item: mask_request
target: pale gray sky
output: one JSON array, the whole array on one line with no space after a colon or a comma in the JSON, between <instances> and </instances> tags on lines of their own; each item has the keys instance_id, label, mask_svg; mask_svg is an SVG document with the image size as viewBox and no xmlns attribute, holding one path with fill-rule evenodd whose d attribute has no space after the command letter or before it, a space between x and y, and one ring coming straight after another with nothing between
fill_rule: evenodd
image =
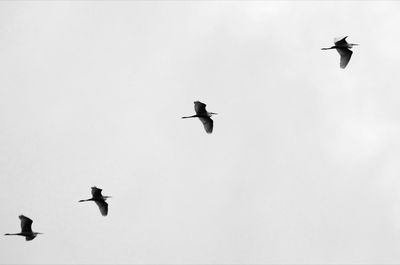
<instances>
[{"instance_id":1,"label":"pale gray sky","mask_svg":"<svg viewBox=\"0 0 400 265\"><path fill-rule=\"evenodd\" d=\"M0 233L19 232L18 214L24 214L34 219L33 230L45 233L29 243L18 237L0 237L0 264L25 263L400 263L400 102L399 48L400 2L388 1L317 2L263 1L169 1L69 1L1 1L0 9ZM339 56L336 51L320 51L321 47L331 46L333 37L349 35L348 42L359 43L346 70L339 69ZM180 120L181 116L192 114L194 100L206 102L209 111L217 112L213 135L207 135L198 120ZM109 217L102 217L94 203L79 204L77 200L88 198L93 185L103 188L104 195L111 195Z\"/></svg>"}]
</instances>

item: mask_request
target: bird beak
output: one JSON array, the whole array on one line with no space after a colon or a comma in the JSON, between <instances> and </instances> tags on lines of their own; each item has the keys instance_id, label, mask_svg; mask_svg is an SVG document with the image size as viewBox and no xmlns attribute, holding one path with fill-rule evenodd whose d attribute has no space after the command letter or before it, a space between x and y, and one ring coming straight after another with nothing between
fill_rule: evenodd
<instances>
[{"instance_id":1,"label":"bird beak","mask_svg":"<svg viewBox=\"0 0 400 265\"><path fill-rule=\"evenodd\" d=\"M358 46L360 44L353 44L354 46Z\"/></svg>"},{"instance_id":2,"label":"bird beak","mask_svg":"<svg viewBox=\"0 0 400 265\"><path fill-rule=\"evenodd\" d=\"M215 113L209 112L213 115L217 115L219 113Z\"/></svg>"}]
</instances>

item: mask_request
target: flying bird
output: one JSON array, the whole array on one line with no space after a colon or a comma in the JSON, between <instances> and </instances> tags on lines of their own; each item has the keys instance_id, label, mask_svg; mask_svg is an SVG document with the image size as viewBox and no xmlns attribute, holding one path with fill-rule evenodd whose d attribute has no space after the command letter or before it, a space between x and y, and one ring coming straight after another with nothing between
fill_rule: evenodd
<instances>
[{"instance_id":1,"label":"flying bird","mask_svg":"<svg viewBox=\"0 0 400 265\"><path fill-rule=\"evenodd\" d=\"M346 39L348 36L345 37L341 38L335 38L334 43L335 45L329 48L322 48L322 50L336 49L340 55L340 66L343 70L346 67L349 62L353 52L350 50L353 46L360 45L358 44L347 43Z\"/></svg>"},{"instance_id":2,"label":"flying bird","mask_svg":"<svg viewBox=\"0 0 400 265\"><path fill-rule=\"evenodd\" d=\"M111 196L103 196L101 193L102 191L103 190L96 187L93 187L91 188L92 198L84 200L79 200L79 202L92 201L94 201L99 208L100 212L101 212L102 216L107 216L108 212L108 205L106 201L107 198L111 198Z\"/></svg>"},{"instance_id":3,"label":"flying bird","mask_svg":"<svg viewBox=\"0 0 400 265\"><path fill-rule=\"evenodd\" d=\"M195 108L196 115L189 116L185 117L182 117L182 119L191 118L195 118L195 117L199 118L203 125L205 130L208 134L211 134L213 130L213 121L210 117L213 115L217 114L218 113L208 112L206 109L206 104L203 103L199 101L195 101L194 104L194 110Z\"/></svg>"},{"instance_id":4,"label":"flying bird","mask_svg":"<svg viewBox=\"0 0 400 265\"><path fill-rule=\"evenodd\" d=\"M15 233L9 234L11 233L7 233L4 235L15 235L24 236L26 241L30 241L34 239L38 234L43 234L38 232L33 232L31 227L33 222L31 219L23 215L20 215L19 218L21 222L21 232L19 233Z\"/></svg>"}]
</instances>

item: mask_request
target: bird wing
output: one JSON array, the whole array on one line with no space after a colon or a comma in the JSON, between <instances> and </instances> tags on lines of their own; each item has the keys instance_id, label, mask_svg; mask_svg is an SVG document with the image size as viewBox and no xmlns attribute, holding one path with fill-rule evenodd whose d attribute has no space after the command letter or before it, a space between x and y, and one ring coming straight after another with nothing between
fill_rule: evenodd
<instances>
[{"instance_id":1,"label":"bird wing","mask_svg":"<svg viewBox=\"0 0 400 265\"><path fill-rule=\"evenodd\" d=\"M200 114L207 113L206 108L206 104L203 103L199 101L195 101L194 103L194 107L196 114Z\"/></svg>"},{"instance_id":2,"label":"bird wing","mask_svg":"<svg viewBox=\"0 0 400 265\"><path fill-rule=\"evenodd\" d=\"M21 221L21 229L23 233L25 232L32 233L32 229L31 228L33 221L29 218L23 215L20 215L19 218Z\"/></svg>"},{"instance_id":3,"label":"bird wing","mask_svg":"<svg viewBox=\"0 0 400 265\"><path fill-rule=\"evenodd\" d=\"M96 187L92 187L91 189L92 197L95 198L102 198L102 193L101 195L102 189L100 189Z\"/></svg>"},{"instance_id":4,"label":"bird wing","mask_svg":"<svg viewBox=\"0 0 400 265\"><path fill-rule=\"evenodd\" d=\"M349 62L353 52L347 48L338 48L336 49L340 55L340 66L343 70L346 67Z\"/></svg>"},{"instance_id":5,"label":"bird wing","mask_svg":"<svg viewBox=\"0 0 400 265\"><path fill-rule=\"evenodd\" d=\"M347 43L346 38L349 36L344 36L346 37L335 38L334 41L335 46L345 46Z\"/></svg>"},{"instance_id":6,"label":"bird wing","mask_svg":"<svg viewBox=\"0 0 400 265\"><path fill-rule=\"evenodd\" d=\"M107 216L108 212L108 204L103 200L101 201L95 201L95 202L99 208L100 212L101 212L102 216Z\"/></svg>"},{"instance_id":7,"label":"bird wing","mask_svg":"<svg viewBox=\"0 0 400 265\"><path fill-rule=\"evenodd\" d=\"M199 117L199 118L203 125L205 130L208 134L211 134L213 130L213 120L211 118L207 117Z\"/></svg>"}]
</instances>

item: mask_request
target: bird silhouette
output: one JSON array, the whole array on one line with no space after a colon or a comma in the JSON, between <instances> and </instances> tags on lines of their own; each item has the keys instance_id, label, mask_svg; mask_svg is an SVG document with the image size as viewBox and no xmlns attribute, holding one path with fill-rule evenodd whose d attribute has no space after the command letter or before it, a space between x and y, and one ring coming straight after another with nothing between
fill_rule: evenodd
<instances>
[{"instance_id":1,"label":"bird silhouette","mask_svg":"<svg viewBox=\"0 0 400 265\"><path fill-rule=\"evenodd\" d=\"M92 198L84 200L79 200L79 202L92 201L94 201L99 208L100 212L101 212L102 216L107 216L108 212L108 205L106 201L107 198L111 198L111 196L103 196L101 193L102 191L103 190L96 187L93 187L91 188Z\"/></svg>"},{"instance_id":2,"label":"bird silhouette","mask_svg":"<svg viewBox=\"0 0 400 265\"><path fill-rule=\"evenodd\" d=\"M358 45L360 44L355 44L349 43L345 40L348 36L341 38L335 38L334 43L335 45L328 48L324 48L320 49L323 50L336 49L340 55L340 66L343 70L347 66L353 53L350 49L354 46Z\"/></svg>"},{"instance_id":3,"label":"bird silhouette","mask_svg":"<svg viewBox=\"0 0 400 265\"><path fill-rule=\"evenodd\" d=\"M185 117L182 117L182 119L191 118L195 118L195 117L199 118L203 125L205 130L208 134L211 134L213 130L213 121L210 117L213 115L217 114L218 113L208 112L206 109L206 104L203 103L199 101L195 101L194 104L194 110L195 108L196 115L189 116Z\"/></svg>"},{"instance_id":4,"label":"bird silhouette","mask_svg":"<svg viewBox=\"0 0 400 265\"><path fill-rule=\"evenodd\" d=\"M20 215L19 218L21 222L21 232L19 233L6 233L5 235L9 236L10 235L15 235L24 236L26 241L30 241L34 239L38 234L43 234L38 232L33 232L31 227L33 222L31 219L23 215Z\"/></svg>"}]
</instances>

